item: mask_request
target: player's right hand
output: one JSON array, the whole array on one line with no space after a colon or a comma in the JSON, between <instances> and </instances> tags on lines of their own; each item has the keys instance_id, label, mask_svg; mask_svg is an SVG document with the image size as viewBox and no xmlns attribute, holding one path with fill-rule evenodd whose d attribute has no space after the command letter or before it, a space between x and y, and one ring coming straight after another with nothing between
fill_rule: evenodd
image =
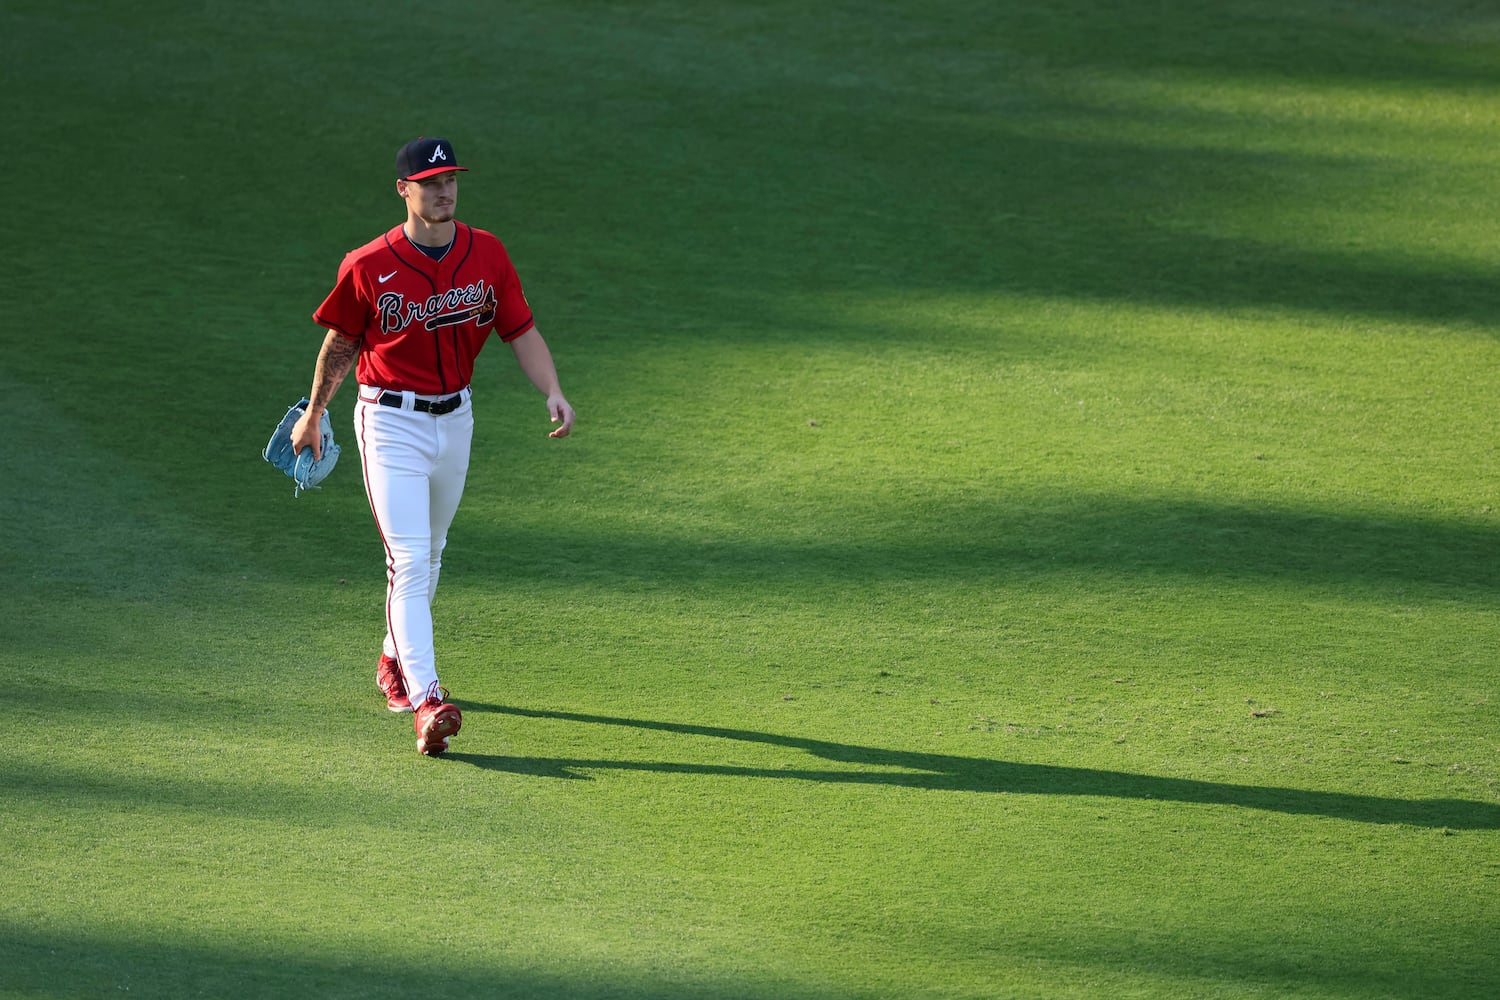
<instances>
[{"instance_id":1,"label":"player's right hand","mask_svg":"<svg viewBox=\"0 0 1500 1000\"><path fill-rule=\"evenodd\" d=\"M290 437L294 454L300 454L304 448L312 447L314 460L321 460L321 436L319 424L323 411L315 411L309 406L292 429Z\"/></svg>"}]
</instances>

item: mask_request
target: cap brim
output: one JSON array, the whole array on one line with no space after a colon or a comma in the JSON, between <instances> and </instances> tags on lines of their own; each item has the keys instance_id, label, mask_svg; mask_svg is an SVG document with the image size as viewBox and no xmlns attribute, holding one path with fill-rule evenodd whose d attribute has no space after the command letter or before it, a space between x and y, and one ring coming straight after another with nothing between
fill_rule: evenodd
<instances>
[{"instance_id":1,"label":"cap brim","mask_svg":"<svg viewBox=\"0 0 1500 1000\"><path fill-rule=\"evenodd\" d=\"M461 171L466 171L470 168L459 166L444 166L436 168L420 171L409 175L400 179L407 180L420 180L443 173Z\"/></svg>"}]
</instances>

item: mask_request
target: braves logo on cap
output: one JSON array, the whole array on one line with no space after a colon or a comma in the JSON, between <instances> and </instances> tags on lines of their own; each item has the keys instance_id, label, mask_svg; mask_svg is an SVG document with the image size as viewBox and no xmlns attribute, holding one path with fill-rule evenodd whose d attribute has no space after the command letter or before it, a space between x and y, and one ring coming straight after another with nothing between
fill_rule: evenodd
<instances>
[{"instance_id":1,"label":"braves logo on cap","mask_svg":"<svg viewBox=\"0 0 1500 1000\"><path fill-rule=\"evenodd\" d=\"M399 150L396 157L397 180L420 180L443 172L468 170L459 164L451 142L443 138L432 138L422 137L408 143Z\"/></svg>"}]
</instances>

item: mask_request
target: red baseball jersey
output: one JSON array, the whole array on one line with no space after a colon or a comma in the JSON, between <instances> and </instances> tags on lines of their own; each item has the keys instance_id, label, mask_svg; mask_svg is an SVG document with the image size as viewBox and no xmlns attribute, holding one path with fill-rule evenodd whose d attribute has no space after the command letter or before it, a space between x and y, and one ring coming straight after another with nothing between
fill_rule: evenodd
<instances>
[{"instance_id":1,"label":"red baseball jersey","mask_svg":"<svg viewBox=\"0 0 1500 1000\"><path fill-rule=\"evenodd\" d=\"M430 258L408 240L401 225L346 255L339 269L336 285L312 316L315 322L352 340L362 339L355 375L361 384L431 395L454 393L470 384L476 357L489 336L497 333L506 343L529 331L534 319L509 256L494 234L456 222L454 242L440 262Z\"/></svg>"}]
</instances>

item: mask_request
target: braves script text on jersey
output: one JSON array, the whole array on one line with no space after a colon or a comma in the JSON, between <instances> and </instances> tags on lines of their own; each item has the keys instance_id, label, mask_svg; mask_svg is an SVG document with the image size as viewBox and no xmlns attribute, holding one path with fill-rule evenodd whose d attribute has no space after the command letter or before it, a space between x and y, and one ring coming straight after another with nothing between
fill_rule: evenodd
<instances>
[{"instance_id":1,"label":"braves script text on jersey","mask_svg":"<svg viewBox=\"0 0 1500 1000\"><path fill-rule=\"evenodd\" d=\"M501 242L491 233L456 222L453 246L437 262L410 243L400 225L344 257L335 287L314 313L314 321L351 339L363 339L355 374L360 385L425 394L452 394L470 385L475 359L488 337L496 333L506 343L530 330L534 320L517 275Z\"/></svg>"}]
</instances>

